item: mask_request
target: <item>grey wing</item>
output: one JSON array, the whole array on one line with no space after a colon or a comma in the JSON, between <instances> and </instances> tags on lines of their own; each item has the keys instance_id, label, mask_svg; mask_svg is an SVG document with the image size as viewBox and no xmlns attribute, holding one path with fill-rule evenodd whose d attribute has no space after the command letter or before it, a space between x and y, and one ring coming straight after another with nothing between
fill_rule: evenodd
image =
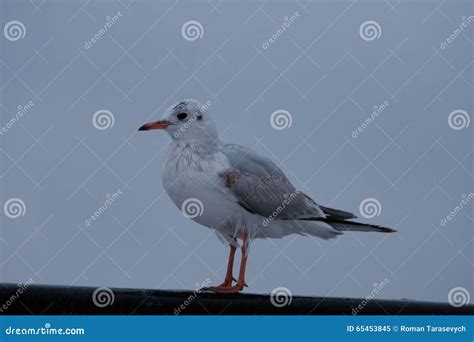
<instances>
[{"instance_id":1,"label":"grey wing","mask_svg":"<svg viewBox=\"0 0 474 342\"><path fill-rule=\"evenodd\" d=\"M270 159L258 154L254 151L241 145L233 144L225 144L223 151L229 160L233 168L244 171L255 176L262 176L273 175L282 177L286 179L286 177L282 170Z\"/></svg>"},{"instance_id":2,"label":"grey wing","mask_svg":"<svg viewBox=\"0 0 474 342\"><path fill-rule=\"evenodd\" d=\"M227 157L231 165L230 169L223 172L220 175L225 185L231 192L239 204L248 211L252 213L267 217L271 216L276 219L308 219L320 217L326 217L321 208L309 197L300 191L297 191L277 165L267 158L259 155L253 151L242 146L229 144L224 146L223 152Z\"/></svg>"}]
</instances>

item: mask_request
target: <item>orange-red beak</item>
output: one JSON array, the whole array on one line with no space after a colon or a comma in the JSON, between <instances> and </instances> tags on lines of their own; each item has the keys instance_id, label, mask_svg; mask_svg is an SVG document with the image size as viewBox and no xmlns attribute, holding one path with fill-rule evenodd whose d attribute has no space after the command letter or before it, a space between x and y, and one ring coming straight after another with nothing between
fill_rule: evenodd
<instances>
[{"instance_id":1,"label":"orange-red beak","mask_svg":"<svg viewBox=\"0 0 474 342\"><path fill-rule=\"evenodd\" d=\"M159 121L147 123L141 126L138 130L139 131L145 131L159 129L163 129L167 128L170 124L171 123L165 120L160 120L162 121Z\"/></svg>"}]
</instances>

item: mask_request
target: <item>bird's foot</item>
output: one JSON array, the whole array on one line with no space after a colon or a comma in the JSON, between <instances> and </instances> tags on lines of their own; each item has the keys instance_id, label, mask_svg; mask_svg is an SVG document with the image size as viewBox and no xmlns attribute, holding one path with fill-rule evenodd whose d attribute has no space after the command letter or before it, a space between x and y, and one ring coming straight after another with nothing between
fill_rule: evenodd
<instances>
[{"instance_id":1,"label":"bird's foot","mask_svg":"<svg viewBox=\"0 0 474 342\"><path fill-rule=\"evenodd\" d=\"M237 293L241 292L244 288L244 285L242 284L237 284L233 286L223 286L209 287L204 290L209 291L211 291L217 293L226 293L228 294Z\"/></svg>"},{"instance_id":2,"label":"bird's foot","mask_svg":"<svg viewBox=\"0 0 474 342\"><path fill-rule=\"evenodd\" d=\"M233 277L228 279L226 278L224 281L224 282L217 286L218 288L223 287L231 287L233 285L233 281L237 281Z\"/></svg>"},{"instance_id":3,"label":"bird's foot","mask_svg":"<svg viewBox=\"0 0 474 342\"><path fill-rule=\"evenodd\" d=\"M244 281L243 286L244 287L248 287L248 286ZM236 282L237 282L237 279L233 278L231 279Z\"/></svg>"},{"instance_id":4,"label":"bird's foot","mask_svg":"<svg viewBox=\"0 0 474 342\"><path fill-rule=\"evenodd\" d=\"M226 290L233 287L233 285L232 287L233 282L237 282L237 279L236 279L232 277L232 279L225 279L224 282L217 286L205 287L200 290L205 291L209 291L219 293L220 291L220 289L222 289ZM245 283L244 282L243 287L247 287L249 286Z\"/></svg>"},{"instance_id":5,"label":"bird's foot","mask_svg":"<svg viewBox=\"0 0 474 342\"><path fill-rule=\"evenodd\" d=\"M224 282L217 286L215 286L205 287L200 290L204 291L207 291L216 292L216 289L233 287L232 286L232 284L234 280L234 278L230 278L232 279L225 279Z\"/></svg>"}]
</instances>

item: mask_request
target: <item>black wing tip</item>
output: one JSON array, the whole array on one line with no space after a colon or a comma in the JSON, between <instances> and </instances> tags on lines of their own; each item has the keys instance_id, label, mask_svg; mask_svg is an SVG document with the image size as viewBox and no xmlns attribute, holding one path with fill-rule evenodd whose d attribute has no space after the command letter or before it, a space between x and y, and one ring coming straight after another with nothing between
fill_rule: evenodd
<instances>
[{"instance_id":1,"label":"black wing tip","mask_svg":"<svg viewBox=\"0 0 474 342\"><path fill-rule=\"evenodd\" d=\"M328 218L344 220L354 219L359 218L354 213L337 209L327 207L319 205L319 207L324 213Z\"/></svg>"},{"instance_id":2,"label":"black wing tip","mask_svg":"<svg viewBox=\"0 0 474 342\"><path fill-rule=\"evenodd\" d=\"M397 230L392 228L384 227L377 227L379 228L381 232L386 233L392 233L397 232Z\"/></svg>"},{"instance_id":3,"label":"black wing tip","mask_svg":"<svg viewBox=\"0 0 474 342\"><path fill-rule=\"evenodd\" d=\"M374 228L374 232L388 233L392 233L397 232L397 230L392 228L376 225L363 223L357 222L351 222L351 223L355 224L368 226Z\"/></svg>"},{"instance_id":4,"label":"black wing tip","mask_svg":"<svg viewBox=\"0 0 474 342\"><path fill-rule=\"evenodd\" d=\"M359 226L364 226L371 227L373 232L389 233L393 233L398 231L397 230L392 228L371 224L339 219L335 219L330 216L329 217L323 218L320 217L315 219L316 220L325 222L330 224L333 223L352 225Z\"/></svg>"}]
</instances>

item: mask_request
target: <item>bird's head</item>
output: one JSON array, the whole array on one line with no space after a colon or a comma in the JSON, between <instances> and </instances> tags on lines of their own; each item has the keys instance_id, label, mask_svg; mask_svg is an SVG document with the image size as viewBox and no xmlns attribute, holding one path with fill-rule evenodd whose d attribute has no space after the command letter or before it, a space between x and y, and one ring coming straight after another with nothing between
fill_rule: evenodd
<instances>
[{"instance_id":1,"label":"bird's head","mask_svg":"<svg viewBox=\"0 0 474 342\"><path fill-rule=\"evenodd\" d=\"M203 105L198 100L188 99L180 102L169 107L164 114L163 119L156 121L147 123L141 126L138 130L143 131L162 129L166 131L171 136L173 140L180 141L187 143L198 143L209 144L218 142L218 136L216 127L209 113L208 109L210 105L209 101Z\"/></svg>"}]
</instances>

